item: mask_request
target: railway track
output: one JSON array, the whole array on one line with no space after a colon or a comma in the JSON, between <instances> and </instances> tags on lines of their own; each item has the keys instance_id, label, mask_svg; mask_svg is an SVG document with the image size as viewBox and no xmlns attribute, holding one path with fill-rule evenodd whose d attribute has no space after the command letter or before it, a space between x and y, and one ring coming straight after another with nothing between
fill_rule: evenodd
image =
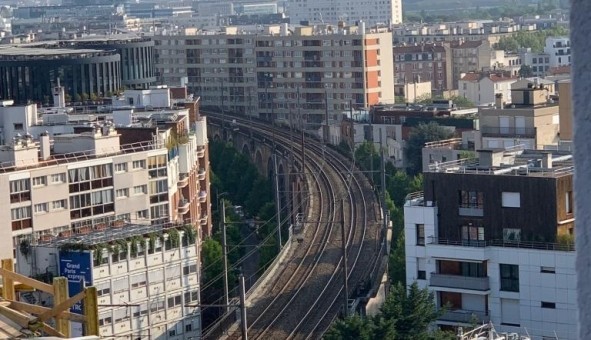
<instances>
[{"instance_id":1,"label":"railway track","mask_svg":"<svg viewBox=\"0 0 591 340\"><path fill-rule=\"evenodd\" d=\"M343 308L344 271L341 246L343 238L341 228L344 223L344 236L347 244L348 296L354 296L359 287L364 287L378 269L384 249L381 239L381 224L378 200L366 177L341 155L314 140L305 147L305 171L309 190L314 190L314 198L309 205L301 242L275 277L263 289L253 301L247 311L249 339L319 339ZM295 145L288 131L272 127L265 123L232 116L234 127L260 137L269 139L273 135L279 148L286 152L300 149L300 145ZM239 339L241 335L238 329L227 334L227 339ZM295 160L302 164L301 153L293 155Z\"/></svg>"}]
</instances>

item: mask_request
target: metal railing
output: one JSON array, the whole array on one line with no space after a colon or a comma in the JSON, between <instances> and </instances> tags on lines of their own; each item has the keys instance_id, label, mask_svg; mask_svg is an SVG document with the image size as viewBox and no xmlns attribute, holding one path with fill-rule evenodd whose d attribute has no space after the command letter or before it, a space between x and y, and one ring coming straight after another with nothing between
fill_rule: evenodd
<instances>
[{"instance_id":1,"label":"metal railing","mask_svg":"<svg viewBox=\"0 0 591 340\"><path fill-rule=\"evenodd\" d=\"M512 241L500 239L488 240L456 240L444 239L433 237L429 237L429 242L427 244L452 246L475 247L479 248L490 247L520 248L525 249L550 250L553 251L575 251L575 246L574 242L557 243L545 242L523 241Z\"/></svg>"},{"instance_id":2,"label":"metal railing","mask_svg":"<svg viewBox=\"0 0 591 340\"><path fill-rule=\"evenodd\" d=\"M491 136L498 137L524 137L535 138L536 134L536 128L532 128L506 127L481 127L481 132L483 137Z\"/></svg>"},{"instance_id":3,"label":"metal railing","mask_svg":"<svg viewBox=\"0 0 591 340\"><path fill-rule=\"evenodd\" d=\"M36 168L62 164L73 163L82 161L109 157L122 154L160 149L165 147L163 142L145 141L146 142L141 142L126 144L111 148L111 150L104 148L100 150L98 155L96 149L62 154L53 154L50 159L46 160L30 159L18 161L0 163L0 173L4 173L12 171Z\"/></svg>"},{"instance_id":4,"label":"metal railing","mask_svg":"<svg viewBox=\"0 0 591 340\"><path fill-rule=\"evenodd\" d=\"M481 311L476 311L459 309L457 310L449 310L444 313L438 320L443 321L455 322L468 324L476 322L479 323L486 323L490 321L490 317L487 312Z\"/></svg>"},{"instance_id":5,"label":"metal railing","mask_svg":"<svg viewBox=\"0 0 591 340\"><path fill-rule=\"evenodd\" d=\"M456 275L442 274L433 272L430 276L430 286L464 289L482 291L486 291L490 289L489 277L475 277Z\"/></svg>"}]
</instances>

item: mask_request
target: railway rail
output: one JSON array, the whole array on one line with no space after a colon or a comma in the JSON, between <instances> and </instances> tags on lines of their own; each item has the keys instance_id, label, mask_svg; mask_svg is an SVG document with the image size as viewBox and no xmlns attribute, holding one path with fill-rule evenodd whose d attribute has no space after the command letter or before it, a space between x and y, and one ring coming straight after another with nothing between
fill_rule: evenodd
<instances>
[{"instance_id":1,"label":"railway rail","mask_svg":"<svg viewBox=\"0 0 591 340\"><path fill-rule=\"evenodd\" d=\"M357 292L365 290L377 276L385 249L378 198L367 178L355 168L351 161L311 137L305 145L304 162L300 153L299 132L295 142L291 132L262 122L231 116L234 133L248 133L268 141L273 140L281 151L299 150L293 156L300 166L300 174L305 174L309 190L315 191L310 202L300 241L293 251L291 256L268 284L260 288L247 311L249 339L319 339L343 309L344 275L342 249L343 233L346 241L347 257L348 297L356 296ZM228 340L241 338L240 330L227 333ZM218 119L214 113L209 113L210 118ZM301 170L302 163L306 168Z\"/></svg>"}]
</instances>

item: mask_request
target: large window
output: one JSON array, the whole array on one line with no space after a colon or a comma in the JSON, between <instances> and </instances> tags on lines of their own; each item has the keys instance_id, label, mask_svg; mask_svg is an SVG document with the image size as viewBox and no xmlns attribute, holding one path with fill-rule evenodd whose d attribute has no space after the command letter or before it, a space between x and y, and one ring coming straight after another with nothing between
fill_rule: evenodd
<instances>
[{"instance_id":1,"label":"large window","mask_svg":"<svg viewBox=\"0 0 591 340\"><path fill-rule=\"evenodd\" d=\"M475 191L465 191L463 190L459 192L459 204L461 208L483 209L483 193Z\"/></svg>"},{"instance_id":2,"label":"large window","mask_svg":"<svg viewBox=\"0 0 591 340\"><path fill-rule=\"evenodd\" d=\"M30 179L22 179L18 180L10 181L10 203L16 203L30 200L31 196L30 189Z\"/></svg>"},{"instance_id":3,"label":"large window","mask_svg":"<svg viewBox=\"0 0 591 340\"><path fill-rule=\"evenodd\" d=\"M504 264L500 264L501 291L519 292L519 266L517 265Z\"/></svg>"},{"instance_id":4,"label":"large window","mask_svg":"<svg viewBox=\"0 0 591 340\"><path fill-rule=\"evenodd\" d=\"M461 226L461 237L463 243L468 243L468 245L477 245L481 243L484 243L485 237L484 231L484 227L480 226L469 225Z\"/></svg>"},{"instance_id":5,"label":"large window","mask_svg":"<svg viewBox=\"0 0 591 340\"><path fill-rule=\"evenodd\" d=\"M520 208L520 193L518 192L503 192L502 195L502 207L516 208Z\"/></svg>"},{"instance_id":6,"label":"large window","mask_svg":"<svg viewBox=\"0 0 591 340\"><path fill-rule=\"evenodd\" d=\"M421 245L424 246L425 244L425 235L424 224L416 224L416 238L417 236L416 243L417 245Z\"/></svg>"},{"instance_id":7,"label":"large window","mask_svg":"<svg viewBox=\"0 0 591 340\"><path fill-rule=\"evenodd\" d=\"M20 230L32 227L31 208L30 206L26 206L28 207L23 207L11 209L12 229L13 231Z\"/></svg>"}]
</instances>

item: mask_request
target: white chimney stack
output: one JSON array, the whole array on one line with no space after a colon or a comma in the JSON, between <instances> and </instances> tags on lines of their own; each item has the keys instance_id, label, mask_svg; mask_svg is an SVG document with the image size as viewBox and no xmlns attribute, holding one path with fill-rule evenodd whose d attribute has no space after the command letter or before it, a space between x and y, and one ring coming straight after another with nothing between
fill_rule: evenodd
<instances>
[{"instance_id":1,"label":"white chimney stack","mask_svg":"<svg viewBox=\"0 0 591 340\"><path fill-rule=\"evenodd\" d=\"M48 160L51 156L50 143L50 139L49 134L46 130L45 132L40 134L40 157L42 161Z\"/></svg>"}]
</instances>

